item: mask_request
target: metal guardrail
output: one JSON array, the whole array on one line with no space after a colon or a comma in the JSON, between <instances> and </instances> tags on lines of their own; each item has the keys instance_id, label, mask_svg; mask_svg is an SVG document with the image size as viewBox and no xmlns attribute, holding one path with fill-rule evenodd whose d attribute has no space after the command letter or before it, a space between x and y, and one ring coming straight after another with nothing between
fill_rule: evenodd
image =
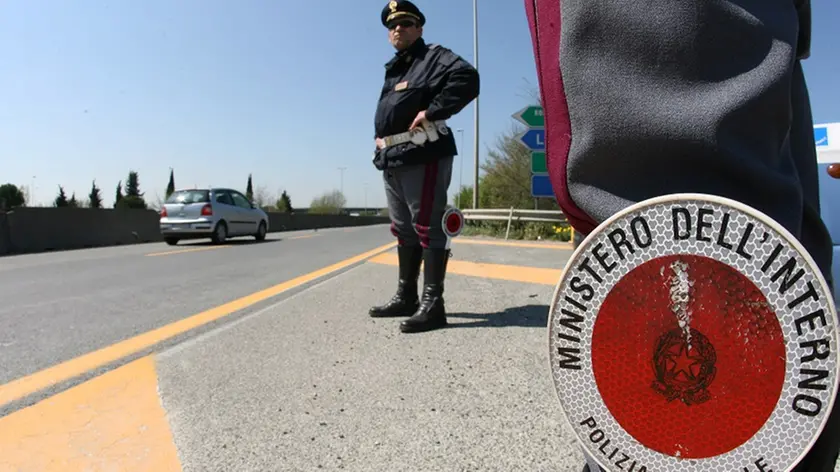
<instances>
[{"instance_id":1,"label":"metal guardrail","mask_svg":"<svg viewBox=\"0 0 840 472\"><path fill-rule=\"evenodd\" d=\"M483 220L496 221L507 221L507 227L505 237L506 241L509 236L510 226L513 221L538 222L563 223L568 222L562 211L554 210L530 210L510 208L511 209L465 209L461 210L465 220L470 220L479 221Z\"/></svg>"}]
</instances>

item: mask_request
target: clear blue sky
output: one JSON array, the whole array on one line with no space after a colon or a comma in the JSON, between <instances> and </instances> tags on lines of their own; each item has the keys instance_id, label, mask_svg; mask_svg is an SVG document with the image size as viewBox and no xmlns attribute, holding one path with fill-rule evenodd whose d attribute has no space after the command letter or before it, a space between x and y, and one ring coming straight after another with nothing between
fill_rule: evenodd
<instances>
[{"instance_id":1,"label":"clear blue sky","mask_svg":"<svg viewBox=\"0 0 840 472\"><path fill-rule=\"evenodd\" d=\"M378 20L384 0L321 1L253 0L241 2L210 0L91 1L6 0L0 14L0 182L34 186L36 203L50 202L61 184L69 195L87 196L93 179L101 186L105 205L112 205L115 186L132 169L139 172L141 187L150 201L164 194L170 167L174 167L177 186L222 185L244 189L249 172L274 195L287 189L294 205L307 206L314 196L340 186L340 167L345 167L343 187L350 206L363 206L367 182L367 205L385 206L380 174L371 165L373 112L383 78L383 65L394 53ZM536 88L535 68L522 0L481 0L479 14L479 68L483 78L480 105L481 158L499 134L514 125L509 115L529 102L529 93ZM814 0L813 57L805 62L816 122L840 121L840 64L838 60L840 3L833 0ZM471 62L473 58L472 0L416 0L428 18L424 37L448 46ZM463 128L463 184L472 183L473 106L450 121L453 128ZM458 187L460 162L456 161L452 192Z\"/></svg>"}]
</instances>

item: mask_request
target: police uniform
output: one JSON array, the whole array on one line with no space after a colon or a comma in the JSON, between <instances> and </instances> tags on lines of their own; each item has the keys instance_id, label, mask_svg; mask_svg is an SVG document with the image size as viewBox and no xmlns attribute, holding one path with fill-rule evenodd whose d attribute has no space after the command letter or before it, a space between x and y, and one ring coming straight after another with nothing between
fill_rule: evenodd
<instances>
[{"instance_id":1,"label":"police uniform","mask_svg":"<svg viewBox=\"0 0 840 472\"><path fill-rule=\"evenodd\" d=\"M385 65L385 77L374 119L376 140L373 163L382 172L391 223L391 231L398 241L399 273L397 292L386 305L371 308L370 315L374 317L411 316L399 325L404 332L424 331L446 325L443 297L443 284L449 252L449 239L442 229L442 219L446 206L453 161L457 151L453 133L445 121L468 105L479 94L479 78L477 69L444 46L426 43L420 36L410 47L398 52ZM425 24L425 16L411 1L390 1L382 10L381 21L386 28L392 21L409 18L421 26ZM409 133L409 128L419 112L424 111L428 122ZM417 296L420 262L424 263L424 284L422 297Z\"/></svg>"},{"instance_id":2,"label":"police uniform","mask_svg":"<svg viewBox=\"0 0 840 472\"><path fill-rule=\"evenodd\" d=\"M820 214L819 191L812 117L801 62L809 56L811 15L809 0L741 2L712 2L701 0L628 2L620 0L561 2L554 0L524 0L530 27L546 123L546 141L550 172L559 205L572 225L583 235L630 204L665 194L691 192L719 195L746 203L775 219L801 241L831 284L832 241ZM836 406L821 437L795 471L821 472L833 470L840 446L840 422Z\"/></svg>"}]
</instances>

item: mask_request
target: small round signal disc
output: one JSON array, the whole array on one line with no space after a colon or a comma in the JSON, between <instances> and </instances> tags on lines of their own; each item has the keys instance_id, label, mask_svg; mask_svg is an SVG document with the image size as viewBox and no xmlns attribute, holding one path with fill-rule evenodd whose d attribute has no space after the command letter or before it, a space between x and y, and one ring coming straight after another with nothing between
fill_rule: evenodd
<instances>
[{"instance_id":1,"label":"small round signal disc","mask_svg":"<svg viewBox=\"0 0 840 472\"><path fill-rule=\"evenodd\" d=\"M444 232L450 237L455 237L459 235L463 229L464 221L463 213L458 209L454 207L450 207L445 212L442 221Z\"/></svg>"}]
</instances>

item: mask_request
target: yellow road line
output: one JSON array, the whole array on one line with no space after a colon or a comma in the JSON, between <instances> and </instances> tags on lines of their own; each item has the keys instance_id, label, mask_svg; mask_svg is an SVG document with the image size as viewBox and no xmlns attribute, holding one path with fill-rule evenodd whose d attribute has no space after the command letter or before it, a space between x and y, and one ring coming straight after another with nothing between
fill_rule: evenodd
<instances>
[{"instance_id":1,"label":"yellow road line","mask_svg":"<svg viewBox=\"0 0 840 472\"><path fill-rule=\"evenodd\" d=\"M181 334L224 317L281 293L369 258L396 246L396 242L388 244L329 266L279 284L172 323L56 365L0 386L0 406L35 392L125 357Z\"/></svg>"},{"instance_id":2,"label":"yellow road line","mask_svg":"<svg viewBox=\"0 0 840 472\"><path fill-rule=\"evenodd\" d=\"M154 358L147 356L0 419L0 463L9 470L36 470L41 472L79 470L142 470L166 472L180 472L181 468L172 434L157 392L158 382Z\"/></svg>"},{"instance_id":3,"label":"yellow road line","mask_svg":"<svg viewBox=\"0 0 840 472\"><path fill-rule=\"evenodd\" d=\"M555 285L559 280L562 271L558 269L551 269L509 265L470 262L450 259L447 265L447 273L477 277L513 281L533 283L547 285ZM369 259L369 263L397 266L398 262L397 254L385 253Z\"/></svg>"},{"instance_id":4,"label":"yellow road line","mask_svg":"<svg viewBox=\"0 0 840 472\"><path fill-rule=\"evenodd\" d=\"M289 240L293 240L310 238L319 235L314 234L310 234L308 235L304 235L287 238L285 239Z\"/></svg>"},{"instance_id":5,"label":"yellow road line","mask_svg":"<svg viewBox=\"0 0 840 472\"><path fill-rule=\"evenodd\" d=\"M145 254L148 257L163 256L177 254L193 252L231 247L231 245L216 245L212 246L207 246L191 248L187 248L179 250L165 251L154 253Z\"/></svg>"},{"instance_id":6,"label":"yellow road line","mask_svg":"<svg viewBox=\"0 0 840 472\"><path fill-rule=\"evenodd\" d=\"M453 238L451 243L456 244L489 245L494 246L518 247L523 248L533 248L557 250L569 250L573 249L573 245L570 243L550 243L528 242L501 241L483 240L463 238Z\"/></svg>"}]
</instances>

